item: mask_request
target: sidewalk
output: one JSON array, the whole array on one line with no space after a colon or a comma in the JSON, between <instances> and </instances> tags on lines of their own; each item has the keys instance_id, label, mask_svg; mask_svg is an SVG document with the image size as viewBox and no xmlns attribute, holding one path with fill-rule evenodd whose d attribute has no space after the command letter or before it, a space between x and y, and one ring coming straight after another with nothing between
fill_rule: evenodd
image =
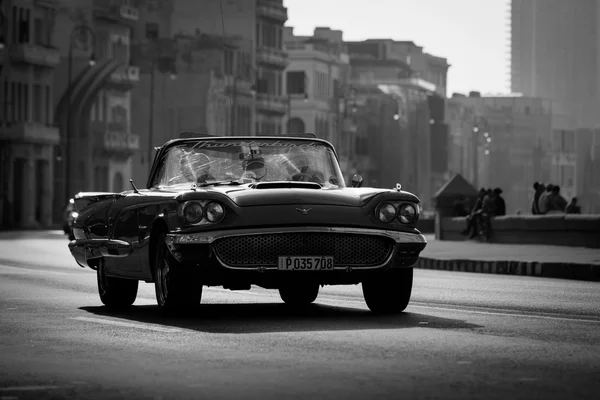
<instances>
[{"instance_id":1,"label":"sidewalk","mask_svg":"<svg viewBox=\"0 0 600 400\"><path fill-rule=\"evenodd\" d=\"M593 281L600 281L600 249L564 246L530 245L491 244L472 241L436 241L433 235L426 235L428 243L416 267L418 268L499 274L521 275Z\"/></svg>"}]
</instances>

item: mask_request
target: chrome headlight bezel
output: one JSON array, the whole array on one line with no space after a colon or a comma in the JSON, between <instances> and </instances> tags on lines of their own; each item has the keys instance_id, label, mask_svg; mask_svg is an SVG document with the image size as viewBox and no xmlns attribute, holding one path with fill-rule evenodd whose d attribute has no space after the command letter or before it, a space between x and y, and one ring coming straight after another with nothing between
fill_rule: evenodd
<instances>
[{"instance_id":1,"label":"chrome headlight bezel","mask_svg":"<svg viewBox=\"0 0 600 400\"><path fill-rule=\"evenodd\" d=\"M414 223L419 213L417 209L414 204L408 203L402 203L397 209L397 218L402 224L409 225Z\"/></svg>"},{"instance_id":2,"label":"chrome headlight bezel","mask_svg":"<svg viewBox=\"0 0 600 400\"><path fill-rule=\"evenodd\" d=\"M182 214L183 218L187 224L198 224L203 220L204 216L204 208L200 202L194 201L189 201L184 204L182 208ZM192 209L193 207L195 210L194 215L195 213L195 218L190 218L187 211Z\"/></svg>"},{"instance_id":3,"label":"chrome headlight bezel","mask_svg":"<svg viewBox=\"0 0 600 400\"><path fill-rule=\"evenodd\" d=\"M222 221L225 217L226 212L224 206L220 203L216 201L211 201L204 207L205 217L209 222L214 223L218 223ZM215 212L213 211L218 210L215 218L214 213L211 218L211 212Z\"/></svg>"},{"instance_id":4,"label":"chrome headlight bezel","mask_svg":"<svg viewBox=\"0 0 600 400\"><path fill-rule=\"evenodd\" d=\"M375 215L378 220L383 223L391 223L396 218L397 212L396 207L391 202L387 201L383 201L377 205L375 211ZM385 207L385 214L383 214L381 214ZM385 215L389 215L389 218L384 218Z\"/></svg>"}]
</instances>

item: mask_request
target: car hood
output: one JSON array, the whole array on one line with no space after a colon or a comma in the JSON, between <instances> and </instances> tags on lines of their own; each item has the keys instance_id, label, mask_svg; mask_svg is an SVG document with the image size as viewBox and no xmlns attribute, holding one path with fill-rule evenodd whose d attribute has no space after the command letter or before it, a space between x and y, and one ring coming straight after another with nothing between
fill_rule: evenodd
<instances>
[{"instance_id":1,"label":"car hood","mask_svg":"<svg viewBox=\"0 0 600 400\"><path fill-rule=\"evenodd\" d=\"M339 206L360 207L367 203L371 198L380 193L390 191L385 189L363 188L339 188L331 189L323 188L319 189L307 188L271 188L265 189L248 186L234 188L228 187L214 187L212 190L221 192L227 196L236 204L241 207L296 204L331 205Z\"/></svg>"}]
</instances>

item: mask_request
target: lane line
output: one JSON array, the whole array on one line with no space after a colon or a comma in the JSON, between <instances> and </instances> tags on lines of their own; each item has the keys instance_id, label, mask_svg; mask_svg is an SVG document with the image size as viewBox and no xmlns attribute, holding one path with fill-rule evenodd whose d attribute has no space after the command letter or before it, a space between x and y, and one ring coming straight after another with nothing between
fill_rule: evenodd
<instances>
[{"instance_id":1,"label":"lane line","mask_svg":"<svg viewBox=\"0 0 600 400\"><path fill-rule=\"evenodd\" d=\"M429 305L422 303L409 303L409 307L430 309L444 311L449 311L496 316L501 316L529 318L548 320L570 321L592 323L600 324L600 320L583 317L582 318L561 316L529 314L517 311L508 310L504 309L496 311L492 310L488 311L474 310L466 308L464 309L453 307L442 307ZM318 298L316 302L321 304L325 302L331 305L333 302L338 302L361 305L364 309L366 306L362 300L354 300L343 298ZM238 294L251 294L255 296L272 297L273 295L265 293L251 293L247 291L243 293L236 291L231 291L227 289L215 288L210 288L213 290Z\"/></svg>"},{"instance_id":2,"label":"lane line","mask_svg":"<svg viewBox=\"0 0 600 400\"><path fill-rule=\"evenodd\" d=\"M155 326L146 324L131 323L111 320L107 319L94 318L86 317L71 317L67 319L89 322L126 327L140 329L144 329L158 332L169 333L174 333L181 332L183 329L169 328L163 327L156 325Z\"/></svg>"}]
</instances>

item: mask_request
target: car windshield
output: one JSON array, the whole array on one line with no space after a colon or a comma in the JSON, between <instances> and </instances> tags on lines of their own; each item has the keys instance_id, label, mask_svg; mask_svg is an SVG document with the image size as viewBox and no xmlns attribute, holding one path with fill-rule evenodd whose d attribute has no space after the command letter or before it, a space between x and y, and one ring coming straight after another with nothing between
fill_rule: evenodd
<instances>
[{"instance_id":1,"label":"car windshield","mask_svg":"<svg viewBox=\"0 0 600 400\"><path fill-rule=\"evenodd\" d=\"M335 155L330 147L320 142L307 140L290 140L262 139L243 141L231 139L200 140L190 141L171 147L163 157L159 170L153 181L152 187L159 187L196 184L201 186L214 184L292 181L314 182L329 188L345 187L344 180Z\"/></svg>"}]
</instances>

